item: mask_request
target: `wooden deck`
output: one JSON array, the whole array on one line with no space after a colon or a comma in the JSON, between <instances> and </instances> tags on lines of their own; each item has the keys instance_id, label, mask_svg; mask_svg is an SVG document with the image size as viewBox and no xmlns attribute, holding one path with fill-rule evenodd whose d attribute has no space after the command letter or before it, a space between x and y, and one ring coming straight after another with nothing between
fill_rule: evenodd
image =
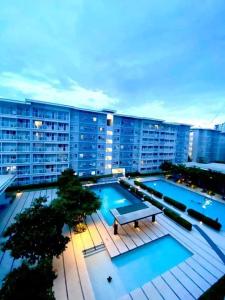
<instances>
[{"instance_id":1,"label":"wooden deck","mask_svg":"<svg viewBox=\"0 0 225 300\"><path fill-rule=\"evenodd\" d=\"M121 300L162 299L174 300L179 299L196 299L214 283L225 274L225 266L218 256L213 250L194 228L191 233L178 226L164 215L159 215L155 223L151 223L151 218L142 219L139 223L139 228L135 228L130 224L119 226L118 235L113 235L113 227L107 225L100 212L98 212L87 217L87 229L84 233L78 234L74 234L65 225L64 232L71 239L66 250L59 258L55 258L53 264L58 276L54 282L54 289L56 300L90 300L95 299L94 294L87 270L84 256L82 251L100 246L104 243L110 257L116 256L159 238L169 233L193 253L193 255L183 262L131 292L121 298ZM55 197L56 191L54 188L45 190L21 193L8 209L0 222L0 234L13 222L16 215L31 205L32 201L37 197L41 195L47 195L50 202ZM12 259L9 252L1 253L0 254L0 281L12 269L19 265L20 261Z\"/></svg>"}]
</instances>

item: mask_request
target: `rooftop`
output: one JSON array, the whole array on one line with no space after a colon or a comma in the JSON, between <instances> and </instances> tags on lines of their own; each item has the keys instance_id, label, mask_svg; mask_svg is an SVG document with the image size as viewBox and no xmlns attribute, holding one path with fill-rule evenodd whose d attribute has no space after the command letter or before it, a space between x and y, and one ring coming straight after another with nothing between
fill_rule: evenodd
<instances>
[{"instance_id":1,"label":"rooftop","mask_svg":"<svg viewBox=\"0 0 225 300\"><path fill-rule=\"evenodd\" d=\"M92 112L95 113L104 114L111 113L115 115L115 116L129 118L142 120L146 120L153 121L161 123L168 125L177 126L181 125L191 127L191 125L187 124L172 122L167 122L161 119L144 117L140 116L135 116L118 113L116 113L116 110L111 109L107 109L97 110L85 108L80 108L70 105L66 105L58 103L42 101L43 100L24 99L26 100L16 100L10 99L0 98L0 101L9 102L17 104L24 104L29 105L32 103L38 104L55 106L66 109L74 109L82 111Z\"/></svg>"}]
</instances>

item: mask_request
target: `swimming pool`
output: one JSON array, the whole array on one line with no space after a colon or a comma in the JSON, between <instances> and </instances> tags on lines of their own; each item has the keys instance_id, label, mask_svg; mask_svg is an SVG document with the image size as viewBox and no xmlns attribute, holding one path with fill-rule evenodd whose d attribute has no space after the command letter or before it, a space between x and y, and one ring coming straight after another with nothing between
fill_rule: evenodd
<instances>
[{"instance_id":1,"label":"swimming pool","mask_svg":"<svg viewBox=\"0 0 225 300\"><path fill-rule=\"evenodd\" d=\"M204 197L197 193L190 191L189 190L171 183L167 182L163 180L154 180L156 181L142 182L147 186L151 187L169 197L173 198L173 199L181 202L187 206L187 208L191 208L196 210L214 219L218 218L220 223L222 224L224 231L225 225L225 204L213 200L208 197Z\"/></svg>"},{"instance_id":2,"label":"swimming pool","mask_svg":"<svg viewBox=\"0 0 225 300\"><path fill-rule=\"evenodd\" d=\"M91 190L95 192L99 197L101 201L102 204L100 210L102 214L108 225L112 225L114 221L114 219L110 211L110 209L115 208L122 207L133 204L133 203L137 203L141 202L135 197L123 188L117 183L111 183L113 184L96 185L98 186L91 187Z\"/></svg>"},{"instance_id":3,"label":"swimming pool","mask_svg":"<svg viewBox=\"0 0 225 300\"><path fill-rule=\"evenodd\" d=\"M170 235L167 235L135 249L127 252L111 259L106 251L103 251L85 258L88 271L94 291L96 299L101 300L105 299L110 300L118 298L141 286L185 260L193 254ZM107 283L107 277L109 276L113 277L111 283Z\"/></svg>"}]
</instances>

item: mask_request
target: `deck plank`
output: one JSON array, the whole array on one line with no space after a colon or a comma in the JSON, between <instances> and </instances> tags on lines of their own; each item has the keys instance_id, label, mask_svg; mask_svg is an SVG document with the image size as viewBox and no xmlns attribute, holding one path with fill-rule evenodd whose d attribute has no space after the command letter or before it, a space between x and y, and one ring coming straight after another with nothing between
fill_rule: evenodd
<instances>
[{"instance_id":1,"label":"deck plank","mask_svg":"<svg viewBox=\"0 0 225 300\"><path fill-rule=\"evenodd\" d=\"M123 253L131 249L135 248L135 244L133 242L126 234L121 226L119 226L119 233L118 235L114 235L114 231L112 226L108 226L108 225L105 221L101 213L99 212L98 211L98 216L112 240L114 242L120 253Z\"/></svg>"},{"instance_id":2,"label":"deck plank","mask_svg":"<svg viewBox=\"0 0 225 300\"><path fill-rule=\"evenodd\" d=\"M86 223L89 233L90 234L92 239L95 246L97 246L103 243L103 242L95 225L93 222L93 221L90 216L87 216L86 219Z\"/></svg>"},{"instance_id":3,"label":"deck plank","mask_svg":"<svg viewBox=\"0 0 225 300\"><path fill-rule=\"evenodd\" d=\"M183 287L179 281L175 278L171 272L167 271L166 273L162 274L162 277L170 287L176 294L180 299L191 300L195 299L188 291L188 290Z\"/></svg>"},{"instance_id":4,"label":"deck plank","mask_svg":"<svg viewBox=\"0 0 225 300\"><path fill-rule=\"evenodd\" d=\"M202 277L187 264L187 263L184 262L180 264L179 265L178 267L190 278L197 284L202 291L206 291L210 286L210 284Z\"/></svg>"},{"instance_id":5,"label":"deck plank","mask_svg":"<svg viewBox=\"0 0 225 300\"><path fill-rule=\"evenodd\" d=\"M177 280L179 280L184 287L191 293L194 298L198 299L203 292L199 287L199 286L194 283L191 278L186 275L182 270L177 267L175 267L169 271L175 276Z\"/></svg>"},{"instance_id":6,"label":"deck plank","mask_svg":"<svg viewBox=\"0 0 225 300\"><path fill-rule=\"evenodd\" d=\"M73 300L76 294L76 299L79 300L84 300L83 296L79 277L76 262L74 253L73 248L72 240L69 240L71 241L67 244L67 247L63 254L64 263L65 273L66 282L68 294L68 300ZM69 230L67 226L64 227L64 232L65 236L67 236L71 239L71 237Z\"/></svg>"},{"instance_id":7,"label":"deck plank","mask_svg":"<svg viewBox=\"0 0 225 300\"><path fill-rule=\"evenodd\" d=\"M103 241L111 257L113 257L120 254L120 253L117 247L116 247L109 234L102 223L97 214L95 213L96 214L92 214L92 216L91 216L97 229L98 229L99 233L100 234Z\"/></svg>"},{"instance_id":8,"label":"deck plank","mask_svg":"<svg viewBox=\"0 0 225 300\"><path fill-rule=\"evenodd\" d=\"M191 257L186 260L186 262L187 264L202 276L205 280L209 282L210 285L214 284L217 280L218 279L214 276L204 268L195 260Z\"/></svg>"},{"instance_id":9,"label":"deck plank","mask_svg":"<svg viewBox=\"0 0 225 300\"><path fill-rule=\"evenodd\" d=\"M81 246L81 241L80 237L83 233L79 235L80 234L76 234L72 233L71 235L75 257L81 284L84 297L85 300L93 300L95 299L94 294L90 280L84 257L81 250L82 244Z\"/></svg>"},{"instance_id":10,"label":"deck plank","mask_svg":"<svg viewBox=\"0 0 225 300\"><path fill-rule=\"evenodd\" d=\"M162 296L151 282L146 283L143 287L142 287L146 295L147 295L148 299L153 300L163 300L164 298Z\"/></svg>"},{"instance_id":11,"label":"deck plank","mask_svg":"<svg viewBox=\"0 0 225 300\"><path fill-rule=\"evenodd\" d=\"M57 277L54 281L53 284L53 289L55 297L58 300L68 300L67 296L67 292L66 288L64 272L63 259L62 255L58 258L54 258L53 261L53 269L56 271Z\"/></svg>"},{"instance_id":12,"label":"deck plank","mask_svg":"<svg viewBox=\"0 0 225 300\"><path fill-rule=\"evenodd\" d=\"M174 292L166 283L162 278L163 277L159 276L152 280L152 282L157 289L162 295L165 300L179 300L179 299Z\"/></svg>"},{"instance_id":13,"label":"deck plank","mask_svg":"<svg viewBox=\"0 0 225 300\"><path fill-rule=\"evenodd\" d=\"M131 296L133 300L146 300L148 299L141 288L138 288L136 289L131 292L130 293Z\"/></svg>"},{"instance_id":14,"label":"deck plank","mask_svg":"<svg viewBox=\"0 0 225 300\"><path fill-rule=\"evenodd\" d=\"M126 224L128 225L123 225L123 228L124 230L127 234L133 241L136 245L136 246L140 246L144 244L143 240L140 237L136 232L135 228L131 225L130 225Z\"/></svg>"}]
</instances>

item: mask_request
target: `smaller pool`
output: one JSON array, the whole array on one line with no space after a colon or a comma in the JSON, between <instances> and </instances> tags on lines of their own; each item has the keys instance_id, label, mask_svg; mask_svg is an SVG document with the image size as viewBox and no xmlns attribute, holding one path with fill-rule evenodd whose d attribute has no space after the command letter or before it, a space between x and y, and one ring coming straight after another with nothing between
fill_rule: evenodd
<instances>
[{"instance_id":1,"label":"smaller pool","mask_svg":"<svg viewBox=\"0 0 225 300\"><path fill-rule=\"evenodd\" d=\"M136 203L140 203L139 199L135 198L133 195L128 192L117 183L112 183L114 184L109 184L99 185L92 187L91 190L95 192L99 197L101 201L102 204L100 210L102 214L108 225L112 225L114 221L114 219L110 211L110 209L122 207Z\"/></svg>"},{"instance_id":2,"label":"smaller pool","mask_svg":"<svg viewBox=\"0 0 225 300\"><path fill-rule=\"evenodd\" d=\"M93 287L95 293L96 299L101 300L105 299L109 300L116 299L143 285L163 273L177 265L191 256L193 254L169 234L163 237L111 259L106 250L85 258L86 264ZM108 276L112 276L112 281L110 284L106 281Z\"/></svg>"}]
</instances>

